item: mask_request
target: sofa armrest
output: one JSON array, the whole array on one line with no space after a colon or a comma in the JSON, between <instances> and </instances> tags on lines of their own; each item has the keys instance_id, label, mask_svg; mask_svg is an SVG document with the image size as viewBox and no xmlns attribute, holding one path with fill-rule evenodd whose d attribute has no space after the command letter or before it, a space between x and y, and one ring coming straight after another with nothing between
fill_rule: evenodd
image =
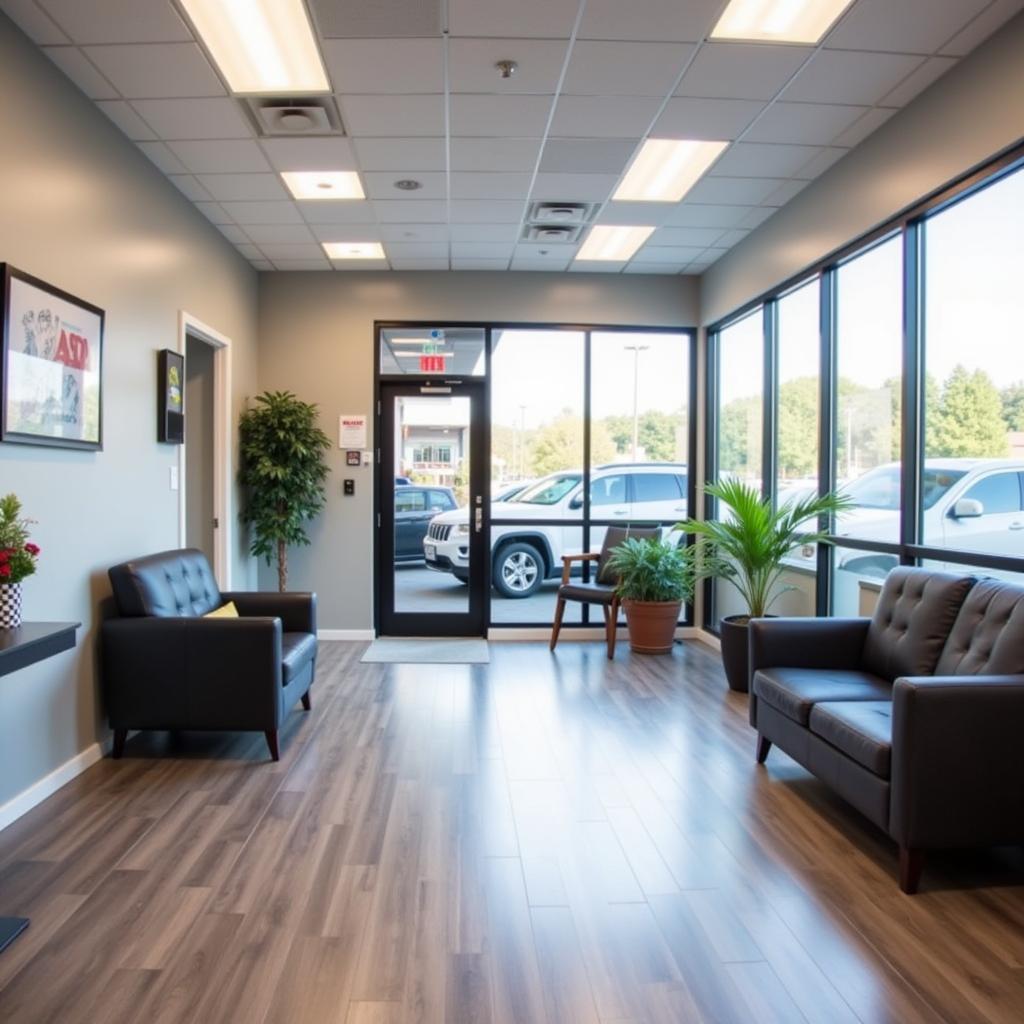
<instances>
[{"instance_id":1,"label":"sofa armrest","mask_svg":"<svg viewBox=\"0 0 1024 1024\"><path fill-rule=\"evenodd\" d=\"M316 594L307 592L221 592L224 602L233 601L241 617L262 616L276 617L282 619L283 632L302 632L316 634L317 630L316 616L317 604Z\"/></svg>"},{"instance_id":2,"label":"sofa armrest","mask_svg":"<svg viewBox=\"0 0 1024 1024\"><path fill-rule=\"evenodd\" d=\"M757 726L757 700L753 690L753 675L760 668L857 669L861 668L861 658L870 620L866 618L832 618L780 617L751 619L748 630L750 686L749 719L752 726Z\"/></svg>"},{"instance_id":3,"label":"sofa armrest","mask_svg":"<svg viewBox=\"0 0 1024 1024\"><path fill-rule=\"evenodd\" d=\"M890 827L890 833L902 846L919 849L1024 842L1024 759L1020 757L1021 725L1024 720L1024 675L956 677L902 677L894 683Z\"/></svg>"},{"instance_id":4,"label":"sofa armrest","mask_svg":"<svg viewBox=\"0 0 1024 1024\"><path fill-rule=\"evenodd\" d=\"M108 619L102 626L103 689L112 728L197 729L274 729L282 716L282 626L278 618L137 617Z\"/></svg>"}]
</instances>

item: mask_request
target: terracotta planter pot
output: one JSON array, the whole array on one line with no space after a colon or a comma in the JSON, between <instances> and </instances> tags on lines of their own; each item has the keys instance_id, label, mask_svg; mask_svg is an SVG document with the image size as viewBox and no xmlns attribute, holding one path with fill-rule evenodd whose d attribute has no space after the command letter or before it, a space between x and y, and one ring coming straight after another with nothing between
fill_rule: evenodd
<instances>
[{"instance_id":1,"label":"terracotta planter pot","mask_svg":"<svg viewBox=\"0 0 1024 1024\"><path fill-rule=\"evenodd\" d=\"M749 692L749 665L748 632L749 615L736 615L723 618L720 624L720 638L723 667L730 690L740 692Z\"/></svg>"},{"instance_id":2,"label":"terracotta planter pot","mask_svg":"<svg viewBox=\"0 0 1024 1024\"><path fill-rule=\"evenodd\" d=\"M656 602L622 601L628 625L631 651L643 654L654 654L669 653L672 649L682 602Z\"/></svg>"}]
</instances>

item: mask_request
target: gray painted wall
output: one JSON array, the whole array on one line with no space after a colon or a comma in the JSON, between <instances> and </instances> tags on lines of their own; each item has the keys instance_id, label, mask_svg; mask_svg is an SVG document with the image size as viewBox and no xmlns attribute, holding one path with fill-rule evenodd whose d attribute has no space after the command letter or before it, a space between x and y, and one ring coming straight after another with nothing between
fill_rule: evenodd
<instances>
[{"instance_id":1,"label":"gray painted wall","mask_svg":"<svg viewBox=\"0 0 1024 1024\"><path fill-rule=\"evenodd\" d=\"M373 396L374 320L570 322L693 327L698 317L696 280L672 276L463 272L363 273L263 273L260 278L260 389L286 389L320 405L323 427L337 444L337 418L340 413L372 415ZM313 547L291 551L290 588L317 590L319 600L319 625L329 629L366 629L372 625L372 471L369 467L350 470L343 466L343 454L336 447L331 450L327 509L310 531ZM342 497L342 478L354 475L357 489L355 497ZM260 563L261 587L275 587L273 571Z\"/></svg>"},{"instance_id":2,"label":"gray painted wall","mask_svg":"<svg viewBox=\"0 0 1024 1024\"><path fill-rule=\"evenodd\" d=\"M178 310L184 309L233 339L235 406L255 387L257 275L157 170L7 19L0 15L0 93L8 97L0 149L0 258L106 309L103 392L105 449L97 454L0 445L0 490L17 492L37 525L32 533L42 549L39 572L25 584L25 614L30 619L82 620L79 649L0 680L0 805L104 737L95 661L100 602L110 593L105 569L121 559L178 545L178 494L169 489L169 469L178 460L175 447L156 443L156 351L178 346ZM235 566L236 582L246 584L251 564L240 547Z\"/></svg>"},{"instance_id":3,"label":"gray painted wall","mask_svg":"<svg viewBox=\"0 0 1024 1024\"><path fill-rule=\"evenodd\" d=\"M1024 13L1013 20L811 185L705 273L701 283L701 322L710 324L887 220L905 208L1019 141L1024 133Z\"/></svg>"}]
</instances>

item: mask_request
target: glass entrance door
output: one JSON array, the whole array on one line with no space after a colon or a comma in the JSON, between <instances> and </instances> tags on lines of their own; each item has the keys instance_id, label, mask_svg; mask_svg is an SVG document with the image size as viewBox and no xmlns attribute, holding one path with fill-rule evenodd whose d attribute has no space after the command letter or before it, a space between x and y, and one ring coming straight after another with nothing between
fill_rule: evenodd
<instances>
[{"instance_id":1,"label":"glass entrance door","mask_svg":"<svg viewBox=\"0 0 1024 1024\"><path fill-rule=\"evenodd\" d=\"M485 447L481 440L484 421L482 381L451 380L440 383L381 383L377 559L380 634L395 636L484 636L488 536Z\"/></svg>"}]
</instances>

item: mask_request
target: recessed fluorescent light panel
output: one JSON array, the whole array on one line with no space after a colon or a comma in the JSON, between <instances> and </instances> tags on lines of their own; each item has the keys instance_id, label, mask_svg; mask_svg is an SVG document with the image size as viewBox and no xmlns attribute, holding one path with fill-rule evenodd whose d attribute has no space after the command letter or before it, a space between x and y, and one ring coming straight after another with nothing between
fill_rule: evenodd
<instances>
[{"instance_id":1,"label":"recessed fluorescent light panel","mask_svg":"<svg viewBox=\"0 0 1024 1024\"><path fill-rule=\"evenodd\" d=\"M330 87L303 0L181 0L182 5L233 92L247 94L301 94L329 92Z\"/></svg>"},{"instance_id":2,"label":"recessed fluorescent light panel","mask_svg":"<svg viewBox=\"0 0 1024 1024\"><path fill-rule=\"evenodd\" d=\"M576 255L576 260L611 261L625 261L630 259L656 228L652 226L632 226L598 225L592 228L586 240Z\"/></svg>"},{"instance_id":3,"label":"recessed fluorescent light panel","mask_svg":"<svg viewBox=\"0 0 1024 1024\"><path fill-rule=\"evenodd\" d=\"M358 174L350 171L314 172L293 171L280 173L282 178L294 198L300 200L327 200L364 199L365 195Z\"/></svg>"},{"instance_id":4,"label":"recessed fluorescent light panel","mask_svg":"<svg viewBox=\"0 0 1024 1024\"><path fill-rule=\"evenodd\" d=\"M613 200L624 201L677 202L683 198L729 144L723 141L708 141L661 139L648 139L644 143L613 196Z\"/></svg>"},{"instance_id":5,"label":"recessed fluorescent light panel","mask_svg":"<svg viewBox=\"0 0 1024 1024\"><path fill-rule=\"evenodd\" d=\"M817 44L853 0L731 0L711 34L710 39L720 39Z\"/></svg>"},{"instance_id":6,"label":"recessed fluorescent light panel","mask_svg":"<svg viewBox=\"0 0 1024 1024\"><path fill-rule=\"evenodd\" d=\"M332 260L382 260L386 258L382 245L378 242L329 242L322 245L328 257Z\"/></svg>"}]
</instances>

